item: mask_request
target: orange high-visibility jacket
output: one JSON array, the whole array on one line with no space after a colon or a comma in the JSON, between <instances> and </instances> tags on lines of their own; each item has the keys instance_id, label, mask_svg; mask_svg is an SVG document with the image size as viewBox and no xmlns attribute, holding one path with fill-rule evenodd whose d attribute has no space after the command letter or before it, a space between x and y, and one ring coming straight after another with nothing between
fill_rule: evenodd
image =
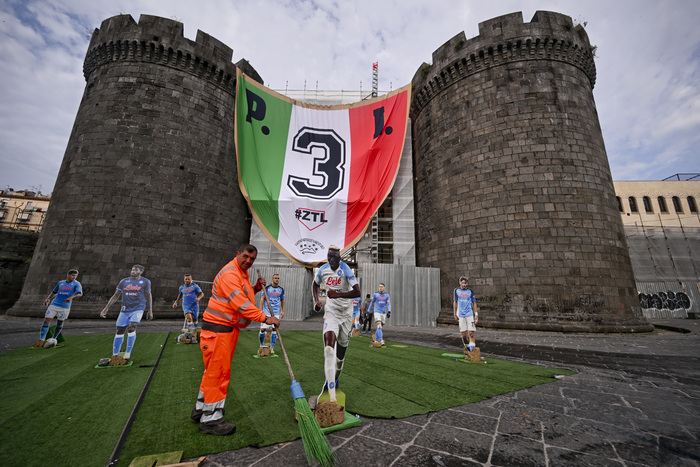
<instances>
[{"instance_id":1,"label":"orange high-visibility jacket","mask_svg":"<svg viewBox=\"0 0 700 467\"><path fill-rule=\"evenodd\" d=\"M266 317L263 311L255 306L255 291L250 281L248 272L241 269L238 263L234 257L217 275L212 285L212 295L203 316L204 320L209 322L237 328L243 328L249 325L251 321L264 321Z\"/></svg>"}]
</instances>

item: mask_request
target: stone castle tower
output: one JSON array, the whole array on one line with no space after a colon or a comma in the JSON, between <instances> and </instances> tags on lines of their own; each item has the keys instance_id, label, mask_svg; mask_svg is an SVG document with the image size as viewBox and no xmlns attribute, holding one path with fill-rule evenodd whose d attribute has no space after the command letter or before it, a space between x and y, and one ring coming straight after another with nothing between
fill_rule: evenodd
<instances>
[{"instance_id":1,"label":"stone castle tower","mask_svg":"<svg viewBox=\"0 0 700 467\"><path fill-rule=\"evenodd\" d=\"M417 265L441 268L442 322L452 323L452 291L461 275L469 275L482 312L482 324L523 329L640 331L652 328L643 322L592 91L595 80L595 65L585 30L575 27L567 15L539 11L527 25L519 12L480 23L480 35L467 41L462 32L433 53L433 64L420 66L413 80L412 122L415 184ZM9 314L42 317L42 301L69 267L77 267L87 294L73 305L72 317L95 317L134 263L143 263L154 290L154 308L158 316L181 316L170 308L183 274L212 278L249 236L250 218L237 184L234 141L235 67L260 79L244 59L233 65L231 48L199 30L195 42L184 39L182 23L142 14L138 24L127 14L106 19L92 37L84 64L86 88L58 177L50 210L20 298Z\"/></svg>"},{"instance_id":2,"label":"stone castle tower","mask_svg":"<svg viewBox=\"0 0 700 467\"><path fill-rule=\"evenodd\" d=\"M51 291L58 277L63 277L70 267L78 268L86 294L72 305L71 317L97 317L121 279L129 275L132 264L139 263L146 267L145 276L152 281L155 313L159 316L182 312L171 308L184 274L213 278L221 267L235 256L238 245L248 241L250 225L246 204L238 188L234 142L234 114L236 66L259 80L257 73L243 60L233 65L231 48L199 30L194 42L183 37L183 23L143 14L137 24L129 14L108 18L94 31L84 62L86 85L55 187L49 213L19 300L9 312L14 315L43 316L43 300ZM114 314L120 309L115 303L109 313Z\"/></svg>"},{"instance_id":3,"label":"stone castle tower","mask_svg":"<svg viewBox=\"0 0 700 467\"><path fill-rule=\"evenodd\" d=\"M636 331L652 329L642 319L625 237L616 202L614 189L592 91L597 76L591 46L584 30L573 25L569 16L539 10L528 24L518 12L480 23L478 37L467 40L462 32L433 52L433 65L423 64L412 79L414 94L411 111L413 125L417 256L420 265L441 268L442 312L437 322L452 323L452 293L462 275L468 276L477 298L483 324L504 328L579 331Z\"/></svg>"}]
</instances>

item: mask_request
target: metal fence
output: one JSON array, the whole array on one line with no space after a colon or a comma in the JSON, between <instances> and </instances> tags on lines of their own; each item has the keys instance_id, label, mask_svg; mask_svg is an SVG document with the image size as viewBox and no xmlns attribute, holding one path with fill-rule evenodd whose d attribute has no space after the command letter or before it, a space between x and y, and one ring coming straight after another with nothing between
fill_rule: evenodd
<instances>
[{"instance_id":1,"label":"metal fence","mask_svg":"<svg viewBox=\"0 0 700 467\"><path fill-rule=\"evenodd\" d=\"M367 294L374 295L380 282L384 283L391 298L392 313L387 324L429 327L435 327L437 317L440 311L440 271L436 268L421 268L410 265L360 263L358 268L357 275L363 298ZM280 284L285 290L285 319L302 321L313 314L312 284L314 275L310 269L292 266L262 266L249 271L252 284L256 282L258 269L269 285L273 274L280 274ZM204 297L200 304L200 310L204 310L211 295L212 282L202 281L195 281L203 291ZM260 306L260 295L256 304Z\"/></svg>"},{"instance_id":2,"label":"metal fence","mask_svg":"<svg viewBox=\"0 0 700 467\"><path fill-rule=\"evenodd\" d=\"M263 266L258 268L253 267L254 271L250 271L251 281L253 284L257 279L257 270L260 270L261 275L265 278L268 284L271 284L273 274L280 274L280 286L285 290L285 320L303 320L313 314L312 286L313 276L311 270L301 267L289 266L291 267L267 266Z\"/></svg>"},{"instance_id":3,"label":"metal fence","mask_svg":"<svg viewBox=\"0 0 700 467\"><path fill-rule=\"evenodd\" d=\"M361 263L358 266L358 278L363 298L368 294L372 295L378 290L378 283L385 283L386 291L390 296L392 313L386 325L400 325L430 327L436 327L436 321L440 311L440 270L436 268L424 268L408 265Z\"/></svg>"},{"instance_id":4,"label":"metal fence","mask_svg":"<svg viewBox=\"0 0 700 467\"><path fill-rule=\"evenodd\" d=\"M201 281L193 279L193 282L197 284L202 291L204 295L202 299L199 303L200 313L203 313L206 308L212 292L212 288L213 282L209 281Z\"/></svg>"}]
</instances>

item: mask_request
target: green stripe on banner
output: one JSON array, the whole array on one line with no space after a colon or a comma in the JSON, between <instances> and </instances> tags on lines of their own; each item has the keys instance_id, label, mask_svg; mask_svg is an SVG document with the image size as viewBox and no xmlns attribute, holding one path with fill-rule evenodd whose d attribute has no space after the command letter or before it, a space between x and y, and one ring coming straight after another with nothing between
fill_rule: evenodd
<instances>
[{"instance_id":1,"label":"green stripe on banner","mask_svg":"<svg viewBox=\"0 0 700 467\"><path fill-rule=\"evenodd\" d=\"M245 179L241 181L244 196L249 199L254 212L273 238L278 238L279 234L278 200L283 172L285 155L292 108L292 104L261 89L244 75L238 74L238 90L236 104L237 144L239 171L247 174Z\"/></svg>"}]
</instances>

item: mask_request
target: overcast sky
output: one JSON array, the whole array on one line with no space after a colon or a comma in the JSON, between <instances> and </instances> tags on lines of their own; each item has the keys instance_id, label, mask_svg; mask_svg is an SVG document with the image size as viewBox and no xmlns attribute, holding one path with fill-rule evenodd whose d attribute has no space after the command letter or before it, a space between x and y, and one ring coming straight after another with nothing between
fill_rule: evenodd
<instances>
[{"instance_id":1,"label":"overcast sky","mask_svg":"<svg viewBox=\"0 0 700 467\"><path fill-rule=\"evenodd\" d=\"M432 63L432 51L463 30L469 39L477 35L479 22L520 10L527 23L538 9L570 15L575 22L584 23L592 44L597 46L597 78L594 94L614 180L659 180L678 173L700 173L700 0L544 0L538 1L476 0L342 0L338 1L272 0L116 0L0 0L0 188L39 188L45 195L52 192L85 85L81 69L91 33L105 19L118 14L129 14L137 21L142 13L183 21L185 37L194 40L198 28L234 48L233 63L245 57L271 88L345 90L371 89L372 62L379 61L379 89L384 92L408 84L422 62Z\"/></svg>"}]
</instances>

